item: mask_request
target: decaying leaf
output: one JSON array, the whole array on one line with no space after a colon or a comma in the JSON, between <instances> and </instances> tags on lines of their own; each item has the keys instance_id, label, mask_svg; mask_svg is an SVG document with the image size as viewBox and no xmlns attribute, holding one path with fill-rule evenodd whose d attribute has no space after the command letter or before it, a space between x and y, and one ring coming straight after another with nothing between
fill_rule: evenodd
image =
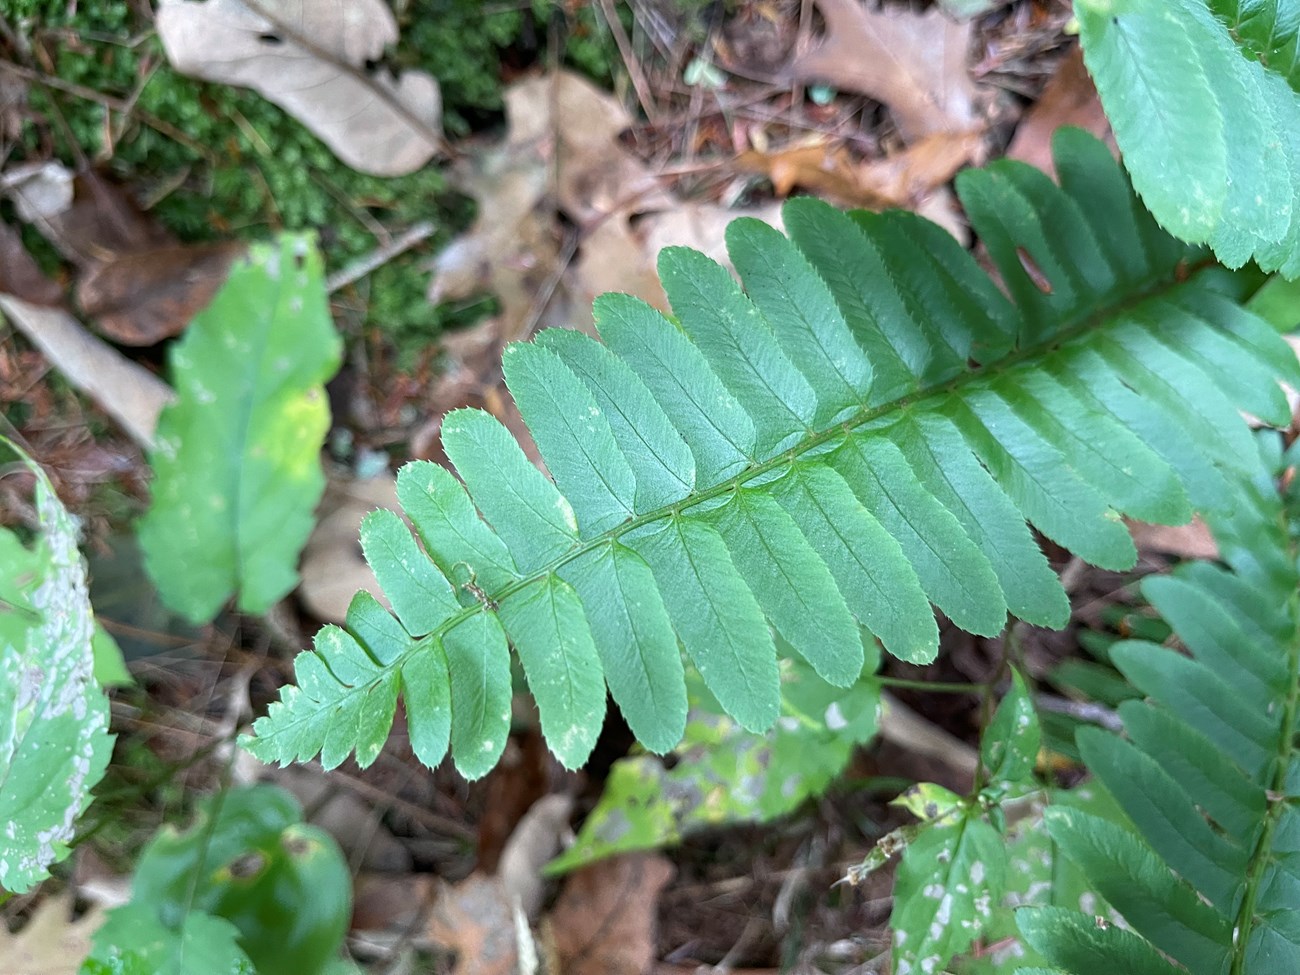
<instances>
[{"instance_id":1,"label":"decaying leaf","mask_svg":"<svg viewBox=\"0 0 1300 975\"><path fill-rule=\"evenodd\" d=\"M669 860L654 854L631 854L605 860L574 872L568 879L549 917L556 951L566 975L642 975L655 960L655 938L659 894L674 874Z\"/></svg>"},{"instance_id":2,"label":"decaying leaf","mask_svg":"<svg viewBox=\"0 0 1300 975\"><path fill-rule=\"evenodd\" d=\"M97 905L74 920L72 916L74 898L71 890L43 899L23 928L15 934L10 934L6 926L0 924L0 959L4 960L5 970L19 975L76 975L84 958L90 953L92 933L103 923L105 910Z\"/></svg>"},{"instance_id":3,"label":"decaying leaf","mask_svg":"<svg viewBox=\"0 0 1300 975\"><path fill-rule=\"evenodd\" d=\"M319 621L343 624L351 599L357 591L365 590L381 600L385 599L372 571L364 559L358 539L360 525L365 515L377 508L400 510L394 478L387 473L378 477L361 480L331 479L326 488L314 527L302 554L299 595L305 607Z\"/></svg>"},{"instance_id":4,"label":"decaying leaf","mask_svg":"<svg viewBox=\"0 0 1300 975\"><path fill-rule=\"evenodd\" d=\"M127 190L91 169L75 175L55 161L34 169L25 166L6 174L0 186L14 201L18 215L34 226L78 271L76 297L83 313L89 317L98 332L123 345L148 346L179 333L210 301L227 277L231 263L245 248L234 242L185 245L140 209ZM29 273L19 281L29 290L33 283Z\"/></svg>"},{"instance_id":5,"label":"decaying leaf","mask_svg":"<svg viewBox=\"0 0 1300 975\"><path fill-rule=\"evenodd\" d=\"M366 69L399 34L390 6L379 0L201 0L163 0L157 8L156 25L168 57L177 71L207 80L252 88L300 121L328 145L343 162L360 171L382 176L406 175L422 167L441 147L441 101L437 81L425 72L409 71L394 79L387 71Z\"/></svg>"},{"instance_id":6,"label":"decaying leaf","mask_svg":"<svg viewBox=\"0 0 1300 975\"><path fill-rule=\"evenodd\" d=\"M966 67L972 27L971 22L955 23L936 8L922 14L890 7L873 9L859 0L816 0L826 24L826 35L814 49L795 59L788 72L798 80L827 82L845 90L860 92L888 106L905 141L910 142L935 132L958 132L981 127L976 107L976 90Z\"/></svg>"},{"instance_id":7,"label":"decaying leaf","mask_svg":"<svg viewBox=\"0 0 1300 975\"><path fill-rule=\"evenodd\" d=\"M37 306L58 306L63 300L63 289L45 276L25 247L18 231L6 223L0 222L0 293L11 295Z\"/></svg>"},{"instance_id":8,"label":"decaying leaf","mask_svg":"<svg viewBox=\"0 0 1300 975\"><path fill-rule=\"evenodd\" d=\"M457 952L456 975L515 975L520 954L511 896L501 878L475 873L455 885L444 885L431 913L426 933L432 942Z\"/></svg>"},{"instance_id":9,"label":"decaying leaf","mask_svg":"<svg viewBox=\"0 0 1300 975\"><path fill-rule=\"evenodd\" d=\"M1053 133L1063 125L1083 128L1105 141L1113 153L1117 153L1113 136L1093 83L1084 66L1081 48L1076 46L1062 61L1040 96L1020 122L1007 152L1007 157L1021 160L1049 173L1054 171L1051 143Z\"/></svg>"},{"instance_id":10,"label":"decaying leaf","mask_svg":"<svg viewBox=\"0 0 1300 975\"><path fill-rule=\"evenodd\" d=\"M822 138L767 152L748 150L737 158L736 165L742 169L767 175L777 195L784 198L797 188L813 193L840 206L878 209L914 207L936 187L948 182L961 166L975 157L982 141L978 132L971 130L960 132L939 132L925 136L905 149L882 159L864 162L853 159L845 145Z\"/></svg>"},{"instance_id":11,"label":"decaying leaf","mask_svg":"<svg viewBox=\"0 0 1300 975\"><path fill-rule=\"evenodd\" d=\"M0 294L0 312L41 351L44 356L73 385L87 394L141 446L152 447L159 414L174 397L169 387L148 370L126 358L106 343L90 334L67 312L60 308L33 304L10 295Z\"/></svg>"}]
</instances>

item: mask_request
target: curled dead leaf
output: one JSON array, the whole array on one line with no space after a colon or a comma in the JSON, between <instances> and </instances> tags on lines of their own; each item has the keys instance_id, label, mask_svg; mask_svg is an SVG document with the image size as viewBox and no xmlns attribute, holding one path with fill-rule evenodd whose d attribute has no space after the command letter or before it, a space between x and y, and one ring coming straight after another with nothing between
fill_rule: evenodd
<instances>
[{"instance_id":1,"label":"curled dead leaf","mask_svg":"<svg viewBox=\"0 0 1300 975\"><path fill-rule=\"evenodd\" d=\"M169 60L178 71L207 80L252 88L288 112L324 141L343 162L360 171L381 176L405 175L420 168L442 148L440 91L436 80L424 72L406 71L397 79L384 70L367 70L367 62L377 60L398 35L395 17L383 0L351 0L343 4L325 0L161 0L155 22Z\"/></svg>"}]
</instances>

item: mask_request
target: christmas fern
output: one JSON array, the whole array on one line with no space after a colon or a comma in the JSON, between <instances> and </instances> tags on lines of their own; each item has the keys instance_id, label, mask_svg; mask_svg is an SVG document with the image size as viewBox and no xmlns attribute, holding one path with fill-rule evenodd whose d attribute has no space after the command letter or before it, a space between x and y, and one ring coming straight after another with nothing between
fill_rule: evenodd
<instances>
[{"instance_id":1,"label":"christmas fern","mask_svg":"<svg viewBox=\"0 0 1300 975\"><path fill-rule=\"evenodd\" d=\"M1137 191L1163 226L1184 240L1208 243L1225 264L1236 268L1251 260L1291 278L1300 277L1300 168L1300 9L1294 0L1075 0L1085 58Z\"/></svg>"},{"instance_id":2,"label":"christmas fern","mask_svg":"<svg viewBox=\"0 0 1300 975\"><path fill-rule=\"evenodd\" d=\"M1285 487L1292 509L1288 512L1271 477L1261 476L1243 488L1237 512L1213 519L1225 566L1202 562L1185 564L1169 576L1148 578L1142 592L1168 621L1187 652L1139 640L1116 645L1111 652L1116 665L1148 699L1120 705L1126 738L1091 727L1077 736L1087 766L1123 809L1129 821L1122 826L1066 807L1045 814L1053 840L1127 923L1127 928L1061 908L1026 908L1016 918L1029 944L1054 965L1069 973L1129 972L1146 975L1300 972L1300 811L1300 763L1295 746L1300 699L1300 611L1295 488Z\"/></svg>"},{"instance_id":3,"label":"christmas fern","mask_svg":"<svg viewBox=\"0 0 1300 975\"><path fill-rule=\"evenodd\" d=\"M394 512L376 511L363 526L362 545L397 618L361 594L343 627L326 627L296 662L297 681L256 725L249 747L265 760L373 761L388 734L398 693L404 694L413 749L430 766L450 751L461 772L476 777L493 767L507 738L513 645L539 709L544 737L566 767L583 764L602 725L607 687L641 743L663 752L681 737L687 712L681 649L725 710L747 729L765 730L779 714L779 678L774 630L829 683L848 687L864 664L859 623L900 659L925 663L938 651L933 605L964 630L996 635L1011 615L1045 627L1065 624L1069 603L1027 524L1093 564L1122 570L1136 558L1122 515L1171 524L1233 503L1230 479L1249 466L1254 444L1239 409L1278 425L1291 417L1277 377L1300 383L1295 358L1274 332L1236 303L1253 280L1229 274L1158 228L1100 142L1068 131L1055 144L1059 187L1040 172L1010 160L961 175L957 187L1001 287L944 230L909 213L842 213L809 199L792 200L783 211L787 236L751 219L733 222L726 239L744 291L724 268L690 249L665 249L659 267L674 319L626 295L605 295L594 309L602 341L555 329L505 351L505 378L552 476L534 468L507 430L486 413L463 409L444 418L443 444L460 477L426 462L404 468L397 493L420 542Z\"/></svg>"}]
</instances>

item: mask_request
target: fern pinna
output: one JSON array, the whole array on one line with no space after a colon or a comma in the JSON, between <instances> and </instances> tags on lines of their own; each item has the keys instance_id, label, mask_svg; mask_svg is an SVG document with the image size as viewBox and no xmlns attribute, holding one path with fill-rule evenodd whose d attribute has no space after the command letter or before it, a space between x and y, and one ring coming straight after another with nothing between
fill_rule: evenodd
<instances>
[{"instance_id":1,"label":"fern pinna","mask_svg":"<svg viewBox=\"0 0 1300 975\"><path fill-rule=\"evenodd\" d=\"M1112 660L1147 699L1120 705L1126 739L1094 727L1079 733L1078 744L1087 766L1112 795L1128 819L1123 825L1068 808L1049 809L1045 816L1052 839L1127 923L1127 929L1064 908L1025 908L1016 917L1027 941L1051 963L1070 973L1131 972L1140 975L1237 975L1300 972L1300 813L1295 806L1300 784L1296 739L1300 685L1300 576L1297 572L1297 493L1294 483L1284 487L1286 506L1271 477L1261 475L1242 489L1238 510L1211 519L1226 567L1206 562L1187 563L1168 576L1148 578L1141 588L1153 606L1167 619L1187 653L1148 642L1130 641L1111 648ZM1275 451L1270 471L1281 466Z\"/></svg>"},{"instance_id":2,"label":"fern pinna","mask_svg":"<svg viewBox=\"0 0 1300 975\"><path fill-rule=\"evenodd\" d=\"M1236 303L1251 281L1213 267L1203 252L1164 234L1137 201L1122 171L1097 140L1073 130L1056 139L1058 186L1037 170L1007 160L959 177L960 198L998 273L1001 289L946 231L910 213L843 213L808 199L784 207L785 235L753 219L733 222L726 240L744 288L705 255L675 247L662 252L659 269L675 320L628 296L604 295L594 308L602 342L557 329L505 350L504 375L554 480L533 467L506 428L484 412L460 410L444 418L442 442L461 479L428 462L406 466L397 493L423 548L395 512L375 511L362 527L362 546L397 617L359 593L343 627L325 626L248 744L263 759L374 760L387 736L401 689L414 752L431 766L450 753L466 776L484 775L501 755L510 717L512 643L538 706L544 738L566 767L582 765L595 743L610 692L643 745L664 752L681 737L687 713L681 649L727 712L747 729L766 729L779 714L776 631L830 683L848 686L864 664L859 624L898 657L924 663L938 650L933 605L964 630L996 635L1010 614L1039 625L1062 626L1069 602L1026 523L1093 564L1118 569L1132 565L1136 552L1120 515L1172 524L1232 501L1225 472L1240 469L1254 448L1239 408L1278 425L1290 416L1277 376L1300 383L1296 361L1278 335Z\"/></svg>"}]
</instances>

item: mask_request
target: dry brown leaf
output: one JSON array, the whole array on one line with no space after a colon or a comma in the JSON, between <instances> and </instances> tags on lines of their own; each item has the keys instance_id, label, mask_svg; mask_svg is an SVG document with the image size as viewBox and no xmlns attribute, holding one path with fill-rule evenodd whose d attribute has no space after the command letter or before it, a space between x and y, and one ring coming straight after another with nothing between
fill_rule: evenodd
<instances>
[{"instance_id":1,"label":"dry brown leaf","mask_svg":"<svg viewBox=\"0 0 1300 975\"><path fill-rule=\"evenodd\" d=\"M458 957L453 971L458 975L515 975L519 952L513 903L503 883L498 877L474 873L456 885L445 885L432 910L426 929L426 936L435 943L456 952Z\"/></svg>"},{"instance_id":2,"label":"dry brown leaf","mask_svg":"<svg viewBox=\"0 0 1300 975\"><path fill-rule=\"evenodd\" d=\"M827 82L839 88L864 93L888 106L905 141L911 142L933 132L962 132L981 127L976 107L976 89L966 68L971 39L971 22L956 23L934 8L922 15L891 7L872 9L860 0L816 0L826 24L826 34L817 47L795 59L788 72L798 80Z\"/></svg>"},{"instance_id":3,"label":"dry brown leaf","mask_svg":"<svg viewBox=\"0 0 1300 975\"><path fill-rule=\"evenodd\" d=\"M63 289L46 277L25 247L18 231L6 223L0 222L0 293L10 294L34 305L55 306L62 303Z\"/></svg>"},{"instance_id":4,"label":"dry brown leaf","mask_svg":"<svg viewBox=\"0 0 1300 975\"><path fill-rule=\"evenodd\" d=\"M237 243L184 245L140 209L126 189L91 170L74 177L55 162L19 180L11 173L5 177L20 216L32 223L68 261L80 268L76 294L81 308L96 330L123 345L148 346L179 333L209 302L226 279L231 263L244 249ZM70 192L63 193L64 176Z\"/></svg>"},{"instance_id":5,"label":"dry brown leaf","mask_svg":"<svg viewBox=\"0 0 1300 975\"><path fill-rule=\"evenodd\" d=\"M101 907L94 907L76 920L72 920L73 895L68 890L60 894L44 899L23 928L16 935L10 934L4 925L0 925L0 957L3 961L4 971L13 975L74 975L90 952L92 934L102 923L106 913Z\"/></svg>"},{"instance_id":6,"label":"dry brown leaf","mask_svg":"<svg viewBox=\"0 0 1300 975\"><path fill-rule=\"evenodd\" d=\"M435 886L435 879L427 874L407 873L398 875L381 873L362 873L356 877L351 930L400 935L411 927L432 897Z\"/></svg>"},{"instance_id":7,"label":"dry brown leaf","mask_svg":"<svg viewBox=\"0 0 1300 975\"><path fill-rule=\"evenodd\" d=\"M91 265L82 273L76 288L77 301L83 313L95 322L97 331L122 345L150 346L183 330L210 302L227 279L232 263L246 251L244 245L233 241L210 244L181 245L124 254L107 263Z\"/></svg>"},{"instance_id":8,"label":"dry brown leaf","mask_svg":"<svg viewBox=\"0 0 1300 975\"><path fill-rule=\"evenodd\" d=\"M386 598L364 558L358 540L359 527L366 514L377 508L401 509L396 494L396 481L391 475L385 474L378 477L362 480L330 479L318 510L318 518L302 554L299 595L306 609L316 618L326 622L343 623L352 597L359 590L366 590L382 601Z\"/></svg>"},{"instance_id":9,"label":"dry brown leaf","mask_svg":"<svg viewBox=\"0 0 1300 975\"><path fill-rule=\"evenodd\" d=\"M926 136L904 150L879 160L864 162L854 160L843 144L833 144L826 140L796 145L769 152L750 150L737 157L736 163L741 169L767 175L777 195L784 198L797 187L812 192L841 206L877 209L913 207L936 187L948 182L961 166L976 156L981 146L981 134L975 130L964 132L940 132Z\"/></svg>"},{"instance_id":10,"label":"dry brown leaf","mask_svg":"<svg viewBox=\"0 0 1300 975\"><path fill-rule=\"evenodd\" d=\"M169 387L149 371L124 357L110 346L87 332L63 309L33 305L11 295L0 294L0 312L40 350L45 357L72 385L86 393L119 424L141 446L152 448L158 417L162 409L174 396Z\"/></svg>"},{"instance_id":11,"label":"dry brown leaf","mask_svg":"<svg viewBox=\"0 0 1300 975\"><path fill-rule=\"evenodd\" d=\"M1050 174L1054 171L1051 149L1052 134L1061 126L1078 126L1104 140L1113 153L1117 155L1117 148L1094 85L1085 68L1080 47L1076 46L1063 59L1039 98L1020 122L1007 152L1007 157L1022 160Z\"/></svg>"},{"instance_id":12,"label":"dry brown leaf","mask_svg":"<svg viewBox=\"0 0 1300 975\"><path fill-rule=\"evenodd\" d=\"M1178 526L1159 525L1140 522L1130 522L1129 527L1138 551L1144 553L1154 552L1186 559L1215 560L1219 557L1218 547L1209 528L1198 514L1190 523Z\"/></svg>"},{"instance_id":13,"label":"dry brown leaf","mask_svg":"<svg viewBox=\"0 0 1300 975\"><path fill-rule=\"evenodd\" d=\"M659 855L639 853L610 858L571 873L549 917L555 946L565 975L643 975L655 961L656 925L659 894L674 874L670 862Z\"/></svg>"},{"instance_id":14,"label":"dry brown leaf","mask_svg":"<svg viewBox=\"0 0 1300 975\"><path fill-rule=\"evenodd\" d=\"M569 820L573 807L573 798L565 794L557 793L540 798L519 821L502 851L497 872L505 887L518 902L526 917L535 918L541 906L544 889L543 867L561 851L562 838L569 830Z\"/></svg>"},{"instance_id":15,"label":"dry brown leaf","mask_svg":"<svg viewBox=\"0 0 1300 975\"><path fill-rule=\"evenodd\" d=\"M156 13L156 26L170 62L180 72L211 81L252 88L285 110L321 138L344 163L360 171L384 177L414 173L442 147L440 93L436 80L424 72L407 71L397 80L385 71L366 71L366 62L377 60L398 35L394 14L381 0L211 0L161 0Z\"/></svg>"}]
</instances>

